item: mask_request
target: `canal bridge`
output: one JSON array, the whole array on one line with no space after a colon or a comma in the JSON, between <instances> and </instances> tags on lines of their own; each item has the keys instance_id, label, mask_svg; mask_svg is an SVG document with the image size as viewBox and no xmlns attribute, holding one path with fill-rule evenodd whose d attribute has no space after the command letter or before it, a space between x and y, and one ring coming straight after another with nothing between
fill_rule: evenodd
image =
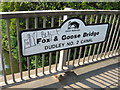
<instances>
[{"instance_id":1,"label":"canal bridge","mask_svg":"<svg viewBox=\"0 0 120 90\"><path fill-rule=\"evenodd\" d=\"M8 76L6 73L5 63L6 63L3 58L3 54L2 51L4 48L3 44L0 41L0 43L2 47L0 47L0 57L2 68L2 75L0 78L0 86L4 88L59 88L119 88L119 77L120 73L119 71L120 65L119 67L120 53L120 10L44 10L40 11L30 11L8 12L1 12L0 14L0 18L3 23L4 26L2 26L5 31L3 31L0 37L1 41L2 40L4 36L2 36L2 35L6 35L9 57L10 63L9 61L11 73ZM23 57L21 53L20 32L24 30L28 30L40 28L44 28L59 27L65 19L70 18L72 17L77 17L81 18L86 24L88 24L109 23L109 31L107 32L107 36L105 41L103 42L92 44L61 50L39 54L36 55ZM16 43L15 47L17 52L17 57L18 55L17 61L19 65L19 70L16 74L15 72L15 68L13 64L14 53L13 50L13 42L15 39ZM12 20L16 21L15 22L14 24L15 28L11 29L11 25L13 25ZM12 29L14 31L15 35L14 39L10 36L14 33L12 33ZM26 68L23 66L26 65Z\"/></svg>"}]
</instances>

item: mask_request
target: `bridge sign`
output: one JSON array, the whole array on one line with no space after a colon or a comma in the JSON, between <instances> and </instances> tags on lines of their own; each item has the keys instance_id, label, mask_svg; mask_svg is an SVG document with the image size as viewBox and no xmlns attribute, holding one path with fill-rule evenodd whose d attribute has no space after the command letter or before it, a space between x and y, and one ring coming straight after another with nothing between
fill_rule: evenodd
<instances>
[{"instance_id":1,"label":"bridge sign","mask_svg":"<svg viewBox=\"0 0 120 90\"><path fill-rule=\"evenodd\" d=\"M27 30L21 31L20 36L21 48L21 52L22 56L28 56L43 53L52 51L65 49L85 45L97 43L105 41L106 36L108 28L108 24L106 23L97 24L87 25L80 19L78 18L70 18L66 20L65 20L60 27L54 28L47 28L41 29Z\"/></svg>"}]
</instances>

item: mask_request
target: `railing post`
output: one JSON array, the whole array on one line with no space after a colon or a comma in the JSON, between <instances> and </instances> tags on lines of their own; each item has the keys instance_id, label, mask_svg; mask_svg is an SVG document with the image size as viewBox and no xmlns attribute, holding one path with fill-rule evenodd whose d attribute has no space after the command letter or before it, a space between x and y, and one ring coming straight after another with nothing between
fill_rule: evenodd
<instances>
[{"instance_id":1,"label":"railing post","mask_svg":"<svg viewBox=\"0 0 120 90\"><path fill-rule=\"evenodd\" d=\"M2 30L0 30L0 61L1 65L0 68L2 68L2 75L3 73L5 83L8 84L7 81L6 75L4 62L3 58L2 49ZM2 22L0 22L0 25L2 25ZM1 90L1 85L0 88ZM1 80L0 82L2 82Z\"/></svg>"},{"instance_id":2,"label":"railing post","mask_svg":"<svg viewBox=\"0 0 120 90\"><path fill-rule=\"evenodd\" d=\"M0 29L0 64L2 60L1 61L2 57L2 27ZM1 19L0 19L0 25L2 26L2 19ZM3 17L1 15L0 17L1 18ZM1 67L1 66L0 65L0 67Z\"/></svg>"},{"instance_id":3,"label":"railing post","mask_svg":"<svg viewBox=\"0 0 120 90\"><path fill-rule=\"evenodd\" d=\"M8 43L9 53L10 61L10 65L12 77L14 82L16 82L15 79L14 70L13 66L13 62L12 51L11 44L10 31L10 19L6 19L6 27L7 33L8 37L7 35Z\"/></svg>"},{"instance_id":4,"label":"railing post","mask_svg":"<svg viewBox=\"0 0 120 90\"><path fill-rule=\"evenodd\" d=\"M67 57L67 50L61 50L60 53L59 63L58 70L60 70L60 72L63 68L63 67L65 64ZM63 20L64 21L69 17L66 15L64 15ZM66 10L72 10L74 9L68 8L63 9Z\"/></svg>"}]
</instances>

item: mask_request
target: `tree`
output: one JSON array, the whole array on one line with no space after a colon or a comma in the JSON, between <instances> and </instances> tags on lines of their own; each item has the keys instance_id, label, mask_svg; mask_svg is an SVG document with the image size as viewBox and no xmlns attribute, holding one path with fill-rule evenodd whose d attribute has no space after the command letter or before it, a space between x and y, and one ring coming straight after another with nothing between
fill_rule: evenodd
<instances>
[{"instance_id":1,"label":"tree","mask_svg":"<svg viewBox=\"0 0 120 90\"><path fill-rule=\"evenodd\" d=\"M102 9L106 10L104 9L116 10L120 10L120 2L2 2L1 4L2 8L0 8L1 11L4 12L9 12L22 11L26 11L41 10L64 10L65 7L68 7L74 9L79 9L77 10L82 9ZM17 60L18 56L18 52L17 49L18 51L17 41L16 36L17 38L16 31L16 19L11 19L10 31L12 48L12 53L15 59L16 58ZM3 25L2 29L3 33L3 38L2 42L3 42L4 49L8 50L8 46L6 27L4 19L3 21ZM21 31L24 27L25 23L25 21L21 19L21 21L20 25L22 26L21 29ZM30 63L33 65L31 68L34 68L34 62ZM24 62L26 63L25 59L23 57L23 64ZM34 57L32 57L31 59L32 61ZM46 62L46 65L48 65L48 62ZM23 67L26 69L26 66ZM48 59L48 57L45 58ZM41 63L41 62L42 61L38 62ZM41 58L40 56L39 58Z\"/></svg>"}]
</instances>

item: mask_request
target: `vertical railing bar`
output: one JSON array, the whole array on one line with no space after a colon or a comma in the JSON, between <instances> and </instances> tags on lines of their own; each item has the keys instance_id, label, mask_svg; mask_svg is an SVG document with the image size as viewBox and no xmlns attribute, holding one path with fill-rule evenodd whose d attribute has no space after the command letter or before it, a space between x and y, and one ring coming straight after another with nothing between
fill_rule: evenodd
<instances>
[{"instance_id":1,"label":"vertical railing bar","mask_svg":"<svg viewBox=\"0 0 120 90\"><path fill-rule=\"evenodd\" d=\"M98 57L100 51L100 48L102 44L103 43L99 43L98 46L97 54L96 59L97 61ZM102 14L100 21L100 24L101 22L102 24L103 16ZM105 18L105 23L107 19L108 18ZM107 16L106 15L106 17L107 17Z\"/></svg>"},{"instance_id":2,"label":"vertical railing bar","mask_svg":"<svg viewBox=\"0 0 120 90\"><path fill-rule=\"evenodd\" d=\"M10 33L10 28L9 30L10 23L10 19L6 19L6 25L8 26L6 26L8 34L8 45L9 51L10 61L10 65L12 77L14 82L15 82L15 79L13 67L13 63L12 59L13 61L12 57L11 46Z\"/></svg>"},{"instance_id":3,"label":"vertical railing bar","mask_svg":"<svg viewBox=\"0 0 120 90\"><path fill-rule=\"evenodd\" d=\"M63 69L63 67L66 63L67 52L66 54L67 50L62 50L60 51L59 64L59 70L62 69ZM59 26L60 26L62 22L61 23L62 17L62 16L59 16ZM69 17L66 15L64 16L63 17L64 17L63 20L65 20Z\"/></svg>"},{"instance_id":4,"label":"vertical railing bar","mask_svg":"<svg viewBox=\"0 0 120 90\"><path fill-rule=\"evenodd\" d=\"M28 73L28 77L31 78L30 75L30 59L31 58L27 57L27 63ZM26 29L29 29L29 18L26 18Z\"/></svg>"},{"instance_id":5,"label":"vertical railing bar","mask_svg":"<svg viewBox=\"0 0 120 90\"><path fill-rule=\"evenodd\" d=\"M78 59L78 65L80 65L80 59L81 55L82 47L80 47Z\"/></svg>"},{"instance_id":6,"label":"vertical railing bar","mask_svg":"<svg viewBox=\"0 0 120 90\"><path fill-rule=\"evenodd\" d=\"M44 66L45 54L42 54L42 73L45 74L44 71Z\"/></svg>"},{"instance_id":7,"label":"vertical railing bar","mask_svg":"<svg viewBox=\"0 0 120 90\"><path fill-rule=\"evenodd\" d=\"M64 65L66 65L68 53L68 49L66 50L65 51L65 58Z\"/></svg>"},{"instance_id":8,"label":"vertical railing bar","mask_svg":"<svg viewBox=\"0 0 120 90\"><path fill-rule=\"evenodd\" d=\"M98 44L95 44L93 52L92 60L92 62L94 58L97 45ZM96 15L95 23L97 23L98 19L98 15ZM102 15L102 17L103 17L103 16Z\"/></svg>"},{"instance_id":9,"label":"vertical railing bar","mask_svg":"<svg viewBox=\"0 0 120 90\"><path fill-rule=\"evenodd\" d=\"M110 55L110 52L114 38L115 38L115 34L117 30L119 20L119 16L118 16L115 27L114 31L112 35L112 38L111 43L109 48L108 46L108 55Z\"/></svg>"},{"instance_id":10,"label":"vertical railing bar","mask_svg":"<svg viewBox=\"0 0 120 90\"><path fill-rule=\"evenodd\" d=\"M91 15L90 22L91 25L92 23L93 15Z\"/></svg>"},{"instance_id":11,"label":"vertical railing bar","mask_svg":"<svg viewBox=\"0 0 120 90\"><path fill-rule=\"evenodd\" d=\"M85 60L85 56L87 51L87 47L89 46L85 46L85 49L83 59L83 63ZM85 16L85 23L87 23L87 18L88 18L86 14Z\"/></svg>"},{"instance_id":12,"label":"vertical railing bar","mask_svg":"<svg viewBox=\"0 0 120 90\"><path fill-rule=\"evenodd\" d=\"M35 59L35 75L38 76L38 56L36 54ZM35 28L38 28L38 17L35 17Z\"/></svg>"},{"instance_id":13,"label":"vertical railing bar","mask_svg":"<svg viewBox=\"0 0 120 90\"><path fill-rule=\"evenodd\" d=\"M100 20L100 23L102 23L103 17L103 13Z\"/></svg>"},{"instance_id":14,"label":"vertical railing bar","mask_svg":"<svg viewBox=\"0 0 120 90\"><path fill-rule=\"evenodd\" d=\"M105 47L106 41L104 41L103 44L100 55L101 59L102 58L103 52ZM112 17L112 15L110 15L109 22L110 24ZM106 19L105 24L107 22L108 16L109 15L106 15Z\"/></svg>"},{"instance_id":15,"label":"vertical railing bar","mask_svg":"<svg viewBox=\"0 0 120 90\"><path fill-rule=\"evenodd\" d=\"M118 55L120 55L120 44L118 47ZM120 43L120 40L119 41Z\"/></svg>"},{"instance_id":16,"label":"vertical railing bar","mask_svg":"<svg viewBox=\"0 0 120 90\"><path fill-rule=\"evenodd\" d=\"M82 51L82 47L80 47L80 49L79 48L78 65L80 65L81 50ZM85 16L85 23L87 21L87 15ZM75 53L74 57L76 56L76 52ZM80 16L81 19L83 18L83 16L82 17ZM74 62L73 62L73 65L74 65ZM77 49L77 48L74 48ZM76 50L75 50L76 51Z\"/></svg>"},{"instance_id":17,"label":"vertical railing bar","mask_svg":"<svg viewBox=\"0 0 120 90\"><path fill-rule=\"evenodd\" d=\"M73 61L73 67L75 63L76 51L77 53L77 48L74 49Z\"/></svg>"},{"instance_id":18,"label":"vertical railing bar","mask_svg":"<svg viewBox=\"0 0 120 90\"><path fill-rule=\"evenodd\" d=\"M1 55L2 67L3 74L5 83L8 84L7 81L6 73L5 68L3 57L2 52L1 50Z\"/></svg>"},{"instance_id":19,"label":"vertical railing bar","mask_svg":"<svg viewBox=\"0 0 120 90\"><path fill-rule=\"evenodd\" d=\"M62 22L61 23L62 17L63 16L59 16L59 26L60 26Z\"/></svg>"},{"instance_id":20,"label":"vertical railing bar","mask_svg":"<svg viewBox=\"0 0 120 90\"><path fill-rule=\"evenodd\" d=\"M85 57L87 50L87 46L85 46L85 49L83 59L83 63L85 61Z\"/></svg>"},{"instance_id":21,"label":"vertical railing bar","mask_svg":"<svg viewBox=\"0 0 120 90\"><path fill-rule=\"evenodd\" d=\"M26 29L29 29L29 18L26 18Z\"/></svg>"},{"instance_id":22,"label":"vertical railing bar","mask_svg":"<svg viewBox=\"0 0 120 90\"><path fill-rule=\"evenodd\" d=\"M4 79L5 84L8 84L7 81L5 68L3 57L2 49L3 51L2 44L2 29L0 32L0 59L2 66L2 72Z\"/></svg>"},{"instance_id":23,"label":"vertical railing bar","mask_svg":"<svg viewBox=\"0 0 120 90\"><path fill-rule=\"evenodd\" d=\"M77 49L76 47L74 50L73 62L73 66L74 66L75 60ZM80 47L79 50L78 63L79 66L81 54L82 47ZM82 20L84 16L82 15L79 16ZM85 22L87 19L87 14L85 18L86 19Z\"/></svg>"},{"instance_id":24,"label":"vertical railing bar","mask_svg":"<svg viewBox=\"0 0 120 90\"><path fill-rule=\"evenodd\" d=\"M69 68L69 63L70 59L71 49L69 49L68 52L68 60L67 58L68 63L67 65Z\"/></svg>"},{"instance_id":25,"label":"vertical railing bar","mask_svg":"<svg viewBox=\"0 0 120 90\"><path fill-rule=\"evenodd\" d=\"M58 57L59 51L56 51L56 60L55 65L56 63L55 69L57 72L58 62Z\"/></svg>"},{"instance_id":26,"label":"vertical railing bar","mask_svg":"<svg viewBox=\"0 0 120 90\"><path fill-rule=\"evenodd\" d=\"M56 51L56 68L55 68L57 72L58 62L59 51ZM61 24L62 16L59 16L59 27Z\"/></svg>"},{"instance_id":27,"label":"vertical railing bar","mask_svg":"<svg viewBox=\"0 0 120 90\"><path fill-rule=\"evenodd\" d=\"M120 43L120 35L118 38L118 42L114 51L116 54L117 51L117 47L119 51ZM119 32L120 34L120 25L118 30ZM118 51L118 53L119 53L119 52Z\"/></svg>"},{"instance_id":28,"label":"vertical railing bar","mask_svg":"<svg viewBox=\"0 0 120 90\"><path fill-rule=\"evenodd\" d=\"M38 76L38 73L37 75L38 71L38 56L36 54L35 59L35 75Z\"/></svg>"},{"instance_id":29,"label":"vertical railing bar","mask_svg":"<svg viewBox=\"0 0 120 90\"><path fill-rule=\"evenodd\" d=\"M119 24L117 35L116 36L114 46L113 44L112 55L113 55L116 43L117 43L117 39L119 35L120 31L120 26Z\"/></svg>"},{"instance_id":30,"label":"vertical railing bar","mask_svg":"<svg viewBox=\"0 0 120 90\"><path fill-rule=\"evenodd\" d=\"M51 69L52 57L52 53L50 51L49 56L49 73L51 73Z\"/></svg>"},{"instance_id":31,"label":"vertical railing bar","mask_svg":"<svg viewBox=\"0 0 120 90\"><path fill-rule=\"evenodd\" d=\"M116 15L114 13L114 19L113 17L112 25L110 31L110 32L107 43L104 56L105 57L107 52L109 41L110 43L110 38L112 33L112 29L113 29L115 23Z\"/></svg>"},{"instance_id":32,"label":"vertical railing bar","mask_svg":"<svg viewBox=\"0 0 120 90\"><path fill-rule=\"evenodd\" d=\"M51 69L52 57L52 53L50 51L49 56L49 73L51 73ZM54 25L54 17L52 15L51 22L51 27L55 26Z\"/></svg>"},{"instance_id":33,"label":"vertical railing bar","mask_svg":"<svg viewBox=\"0 0 120 90\"><path fill-rule=\"evenodd\" d=\"M18 49L19 62L20 75L20 76L23 81L22 68L22 63L20 51L20 47L19 36L19 31L20 33L19 26L19 18L16 19L16 24L17 36Z\"/></svg>"},{"instance_id":34,"label":"vertical railing bar","mask_svg":"<svg viewBox=\"0 0 120 90\"><path fill-rule=\"evenodd\" d=\"M120 36L118 39L118 42L115 49L115 55L117 53L117 49L118 47L118 51L120 48ZM118 53L119 54L120 51L119 50Z\"/></svg>"},{"instance_id":35,"label":"vertical railing bar","mask_svg":"<svg viewBox=\"0 0 120 90\"><path fill-rule=\"evenodd\" d=\"M51 22L51 27L54 27L54 17L52 15Z\"/></svg>"},{"instance_id":36,"label":"vertical railing bar","mask_svg":"<svg viewBox=\"0 0 120 90\"><path fill-rule=\"evenodd\" d=\"M42 54L42 70L43 74L45 74L44 71L44 64L45 58L45 54ZM44 17L43 20L43 28L47 27L46 26L46 17Z\"/></svg>"},{"instance_id":37,"label":"vertical railing bar","mask_svg":"<svg viewBox=\"0 0 120 90\"><path fill-rule=\"evenodd\" d=\"M90 55L92 47L92 46L91 44L89 49L88 56L88 63L89 61ZM90 22L91 25L92 23L93 15L91 15ZM85 62L84 60L83 63Z\"/></svg>"},{"instance_id":38,"label":"vertical railing bar","mask_svg":"<svg viewBox=\"0 0 120 90\"><path fill-rule=\"evenodd\" d=\"M76 54L77 52L77 48L74 49L73 62L73 66L74 66ZM82 47L80 47L78 59L79 59L78 61L78 65L79 65L81 54L80 56L81 52L80 52ZM80 18L82 19L83 17L81 14Z\"/></svg>"}]
</instances>

